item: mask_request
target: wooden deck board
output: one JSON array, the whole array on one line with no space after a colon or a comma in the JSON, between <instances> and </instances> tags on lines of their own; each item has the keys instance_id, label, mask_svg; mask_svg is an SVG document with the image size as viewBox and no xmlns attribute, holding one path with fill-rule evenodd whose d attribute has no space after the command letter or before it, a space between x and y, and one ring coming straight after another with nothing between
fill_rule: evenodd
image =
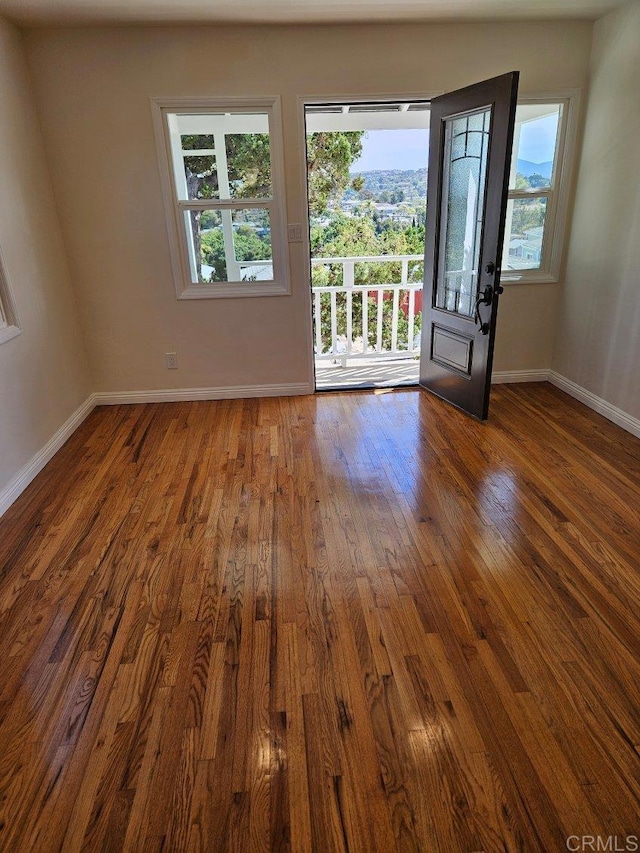
<instances>
[{"instance_id":1,"label":"wooden deck board","mask_svg":"<svg viewBox=\"0 0 640 853\"><path fill-rule=\"evenodd\" d=\"M383 388L417 384L419 376L419 363L417 359L394 360L364 361L354 360L347 366L332 363L326 360L316 362L315 373L317 390L334 390L350 388L363 388L378 387Z\"/></svg>"}]
</instances>

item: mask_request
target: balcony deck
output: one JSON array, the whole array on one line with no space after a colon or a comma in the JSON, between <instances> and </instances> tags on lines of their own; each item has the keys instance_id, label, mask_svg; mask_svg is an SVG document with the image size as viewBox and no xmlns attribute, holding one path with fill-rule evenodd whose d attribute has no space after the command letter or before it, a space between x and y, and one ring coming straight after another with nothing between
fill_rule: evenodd
<instances>
[{"instance_id":1,"label":"balcony deck","mask_svg":"<svg viewBox=\"0 0 640 853\"><path fill-rule=\"evenodd\" d=\"M377 361L373 359L364 361L352 361L350 365L333 364L324 360L316 362L316 389L321 390L353 388L391 387L414 384L418 382L419 365L417 358L409 359Z\"/></svg>"}]
</instances>

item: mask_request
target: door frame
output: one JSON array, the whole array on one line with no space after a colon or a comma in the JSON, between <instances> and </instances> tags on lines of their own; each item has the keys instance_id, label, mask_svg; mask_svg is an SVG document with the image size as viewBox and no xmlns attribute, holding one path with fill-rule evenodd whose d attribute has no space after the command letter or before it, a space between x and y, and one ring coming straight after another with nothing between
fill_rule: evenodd
<instances>
[{"instance_id":1,"label":"door frame","mask_svg":"<svg viewBox=\"0 0 640 853\"><path fill-rule=\"evenodd\" d=\"M305 310L307 318L306 334L307 340L307 379L313 390L317 394L315 370L315 360L313 356L314 339L313 332L313 307L311 295L311 261L309 223L309 207L307 175L305 107L324 104L395 103L405 101L421 101L429 104L437 94L431 94L406 92L401 94L387 92L383 94L363 94L351 95L342 93L329 95L297 95L297 117L300 185L303 208L301 221L302 229L302 259L307 277L304 298Z\"/></svg>"}]
</instances>

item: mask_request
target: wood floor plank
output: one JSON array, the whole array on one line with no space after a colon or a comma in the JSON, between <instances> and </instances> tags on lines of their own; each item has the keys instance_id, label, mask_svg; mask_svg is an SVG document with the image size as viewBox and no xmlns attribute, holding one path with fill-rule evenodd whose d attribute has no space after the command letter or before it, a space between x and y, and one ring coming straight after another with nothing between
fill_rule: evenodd
<instances>
[{"instance_id":1,"label":"wood floor plank","mask_svg":"<svg viewBox=\"0 0 640 853\"><path fill-rule=\"evenodd\" d=\"M0 521L0 851L360 851L446 853L567 850L567 835L623 839L640 831L640 442L546 383L495 387L490 420L482 425L419 390L105 407L94 411Z\"/></svg>"}]
</instances>

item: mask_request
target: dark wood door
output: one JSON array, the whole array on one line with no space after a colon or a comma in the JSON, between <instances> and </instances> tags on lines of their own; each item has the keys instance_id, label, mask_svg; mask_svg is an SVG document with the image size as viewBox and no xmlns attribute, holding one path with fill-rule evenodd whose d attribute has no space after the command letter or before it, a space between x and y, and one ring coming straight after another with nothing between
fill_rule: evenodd
<instances>
[{"instance_id":1,"label":"dark wood door","mask_svg":"<svg viewBox=\"0 0 640 853\"><path fill-rule=\"evenodd\" d=\"M433 99L431 103L431 118L425 250L425 272L420 370L420 385L482 421L488 417L492 362L500 286L500 271L518 80L518 72L512 72Z\"/></svg>"}]
</instances>

